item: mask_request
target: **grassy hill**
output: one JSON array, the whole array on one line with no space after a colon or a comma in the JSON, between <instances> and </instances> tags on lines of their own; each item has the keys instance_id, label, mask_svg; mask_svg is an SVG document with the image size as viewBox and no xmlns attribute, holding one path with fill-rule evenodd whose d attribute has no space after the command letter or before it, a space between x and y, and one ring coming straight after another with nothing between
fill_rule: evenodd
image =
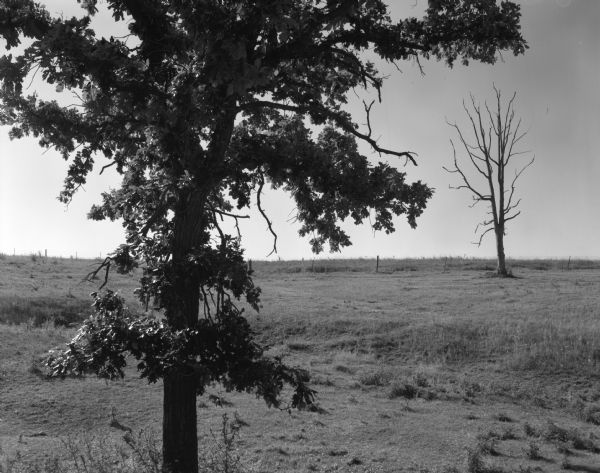
<instances>
[{"instance_id":1,"label":"grassy hill","mask_svg":"<svg viewBox=\"0 0 600 473\"><path fill-rule=\"evenodd\" d=\"M262 312L248 315L260 339L271 346L272 353L311 370L320 408L313 412L284 412L269 409L251 396L224 392L218 385L209 392L223 401L219 408L203 397L198 399L201 445L210 452L219 433L223 413L241 422L237 447L247 471L354 471L358 472L435 471L501 471L563 471L563 467L595 472L600 463L598 429L600 418L600 263L592 261L511 261L515 279L489 278L495 262L457 258L382 260L376 274L374 260L332 260L252 263L257 282L263 289ZM89 295L101 281L81 282L95 262L6 256L0 258L0 444L9 455L19 450L24 457L55 454L58 439L84 431L120 441L122 432L109 428L113 413L130 428L159 431L161 415L161 385L147 385L130 370L126 379L112 384L94 379L49 381L40 377L36 360L47 350L68 340L76 328L63 327L89 312ZM116 275L112 283L135 308L136 277Z\"/></svg>"}]
</instances>

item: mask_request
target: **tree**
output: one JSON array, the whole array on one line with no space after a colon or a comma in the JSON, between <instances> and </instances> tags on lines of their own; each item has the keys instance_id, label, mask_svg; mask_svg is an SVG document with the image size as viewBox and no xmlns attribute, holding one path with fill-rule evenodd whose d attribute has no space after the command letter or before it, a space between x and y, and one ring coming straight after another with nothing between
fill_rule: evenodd
<instances>
[{"instance_id":1,"label":"tree","mask_svg":"<svg viewBox=\"0 0 600 473\"><path fill-rule=\"evenodd\" d=\"M514 104L516 97L516 91L503 109L501 91L494 86L496 101L496 107L493 113L485 102L485 112L476 102L472 94L470 108L463 100L463 107L470 123L467 128L472 131L472 141L468 141L466 134L456 123L448 123L456 131L465 153L468 157L467 165L473 169L483 182L483 184L474 184L475 180L468 175L463 164L459 164L455 144L451 139L454 167L450 169L443 167L447 172L458 174L463 182L454 189L467 189L472 193L473 201L472 207L481 202L487 202L489 206L488 218L476 226L475 233L481 230L477 243L479 247L486 234L493 231L496 239L497 265L497 274L504 277L508 276L505 259L504 238L506 234L506 223L520 215L519 205L522 199L515 199L516 182L522 174L534 161L534 157L521 167L510 177L507 171L512 158L524 155L526 151L518 151L515 147L528 132L521 130L522 119L515 120Z\"/></svg>"},{"instance_id":2,"label":"tree","mask_svg":"<svg viewBox=\"0 0 600 473\"><path fill-rule=\"evenodd\" d=\"M93 274L114 268L121 273L143 268L139 297L165 313L162 321L132 315L113 292L95 295L95 312L68 347L47 361L54 376L91 372L109 378L122 375L126 352L139 359L138 370L151 382L164 379L163 443L164 469L178 473L197 471L196 398L209 383L220 382L228 389L254 392L272 405L280 405L280 392L285 382L296 388L291 405L301 407L313 399L304 373L263 355L237 302L242 298L258 311L260 292L244 262L239 233L228 233L222 222L247 218L243 210L255 206L273 229L260 201L266 184L288 191L295 200L301 235L309 235L313 251L338 250L351 242L337 222L350 218L357 224L370 217L374 230L394 231L393 216L405 215L412 228L433 192L422 182L406 183L406 174L386 163L371 164L358 150L361 141L377 152L415 163L415 153L382 148L375 139L368 119L372 104L365 104L368 126L361 128L346 109L348 93L362 89L381 95L382 77L361 52L371 50L384 60L393 62L434 57L448 62L476 60L493 64L502 49L521 55L527 46L520 33L520 8L512 2L488 0L439 0L423 19L409 18L393 23L382 0L105 0L116 22L127 21L129 38L98 37L89 25L97 9L97 0L78 0L86 13L80 18L54 18L32 0L0 0L0 33L9 49L30 38L22 52L0 58L0 123L12 126L10 137L35 136L43 147L54 147L71 164L59 199L67 203L94 168L112 166L123 176L121 187L103 194L103 202L90 210L89 218L123 220L127 239ZM25 85L35 73L61 93L72 92L79 100L68 107L26 92Z\"/></svg>"}]
</instances>

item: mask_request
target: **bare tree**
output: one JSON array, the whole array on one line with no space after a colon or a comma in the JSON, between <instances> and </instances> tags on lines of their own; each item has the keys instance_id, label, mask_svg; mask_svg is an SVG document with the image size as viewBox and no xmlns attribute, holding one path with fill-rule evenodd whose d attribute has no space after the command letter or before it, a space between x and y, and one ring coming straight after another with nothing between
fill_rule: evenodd
<instances>
[{"instance_id":1,"label":"bare tree","mask_svg":"<svg viewBox=\"0 0 600 473\"><path fill-rule=\"evenodd\" d=\"M471 208L480 202L487 202L489 206L488 217L476 226L475 233L480 235L476 243L479 247L485 235L493 231L496 238L497 262L497 275L507 276L504 245L504 237L506 233L506 223L521 214L518 209L521 199L515 199L516 182L522 174L534 161L534 156L524 166L515 166L514 175L509 176L509 164L513 164L513 158L528 154L528 151L517 151L516 147L528 132L521 130L522 119L515 117L514 103L516 98L516 91L504 107L501 92L494 85L494 90L496 97L495 110L491 110L486 102L483 109L471 94L469 106L463 100L463 107L469 120L470 137L455 123L448 123L456 132L468 159L464 159L465 164L459 164L455 142L451 139L454 167L450 169L443 167L447 172L459 175L462 181L459 186L449 186L454 189L467 189L472 193L473 201ZM466 168L473 168L475 177L468 175Z\"/></svg>"}]
</instances>

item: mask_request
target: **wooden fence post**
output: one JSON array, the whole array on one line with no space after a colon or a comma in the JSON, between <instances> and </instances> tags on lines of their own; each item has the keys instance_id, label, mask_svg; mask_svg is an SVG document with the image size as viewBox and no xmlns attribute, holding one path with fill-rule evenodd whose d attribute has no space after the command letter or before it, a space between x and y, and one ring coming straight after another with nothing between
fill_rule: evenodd
<instances>
[{"instance_id":1,"label":"wooden fence post","mask_svg":"<svg viewBox=\"0 0 600 473\"><path fill-rule=\"evenodd\" d=\"M376 273L378 273L379 267L379 255L377 255L376 260Z\"/></svg>"}]
</instances>

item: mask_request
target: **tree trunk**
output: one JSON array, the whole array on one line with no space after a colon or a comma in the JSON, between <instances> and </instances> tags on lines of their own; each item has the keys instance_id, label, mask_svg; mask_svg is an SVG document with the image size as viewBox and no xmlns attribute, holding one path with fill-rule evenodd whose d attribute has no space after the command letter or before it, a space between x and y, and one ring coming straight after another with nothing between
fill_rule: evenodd
<instances>
[{"instance_id":1,"label":"tree trunk","mask_svg":"<svg viewBox=\"0 0 600 473\"><path fill-rule=\"evenodd\" d=\"M179 205L176 209L174 215L172 262L176 273L172 283L173 285L165 315L171 328L178 330L193 327L197 324L199 313L200 291L200 280L189 267L187 261L190 252L207 244L210 238L206 207L206 201L212 187L210 179L205 174L206 182L197 184L197 188L181 196ZM198 473L197 415L196 408L196 379L192 372L186 372L184 367L164 376L163 423L163 472L168 473ZM235 112L231 111L224 115L215 128L209 149L211 172L215 171L223 162L223 158L233 130L235 116Z\"/></svg>"},{"instance_id":2,"label":"tree trunk","mask_svg":"<svg viewBox=\"0 0 600 473\"><path fill-rule=\"evenodd\" d=\"M497 274L501 276L506 276L508 275L506 267L504 247L503 239L504 235L504 231L503 228L497 227L495 231L496 236L497 258Z\"/></svg>"},{"instance_id":3,"label":"tree trunk","mask_svg":"<svg viewBox=\"0 0 600 473\"><path fill-rule=\"evenodd\" d=\"M168 306L166 310L166 317L172 329L179 330L195 326L198 320L200 296L200 282L193 272L190 272L186 262L189 252L206 244L208 237L206 230L207 226L204 214L205 196L199 191L189 196L175 214L173 258L173 262L176 273ZM196 404L196 379L192 371L181 368L165 375L164 380L163 421L163 472L168 473L198 473L197 419Z\"/></svg>"},{"instance_id":4,"label":"tree trunk","mask_svg":"<svg viewBox=\"0 0 600 473\"><path fill-rule=\"evenodd\" d=\"M197 422L196 399L196 378L192 370L182 368L165 375L163 382L163 472L168 473L198 473L198 466ZM169 313L169 321L174 329L181 329L193 326L198 319L199 295L198 281L191 277L184 277L178 280L174 290L176 301L173 308L176 313Z\"/></svg>"},{"instance_id":5,"label":"tree trunk","mask_svg":"<svg viewBox=\"0 0 600 473\"><path fill-rule=\"evenodd\" d=\"M196 383L193 375L177 372L164 377L163 422L163 472L168 473L198 473L197 416L196 409Z\"/></svg>"}]
</instances>

